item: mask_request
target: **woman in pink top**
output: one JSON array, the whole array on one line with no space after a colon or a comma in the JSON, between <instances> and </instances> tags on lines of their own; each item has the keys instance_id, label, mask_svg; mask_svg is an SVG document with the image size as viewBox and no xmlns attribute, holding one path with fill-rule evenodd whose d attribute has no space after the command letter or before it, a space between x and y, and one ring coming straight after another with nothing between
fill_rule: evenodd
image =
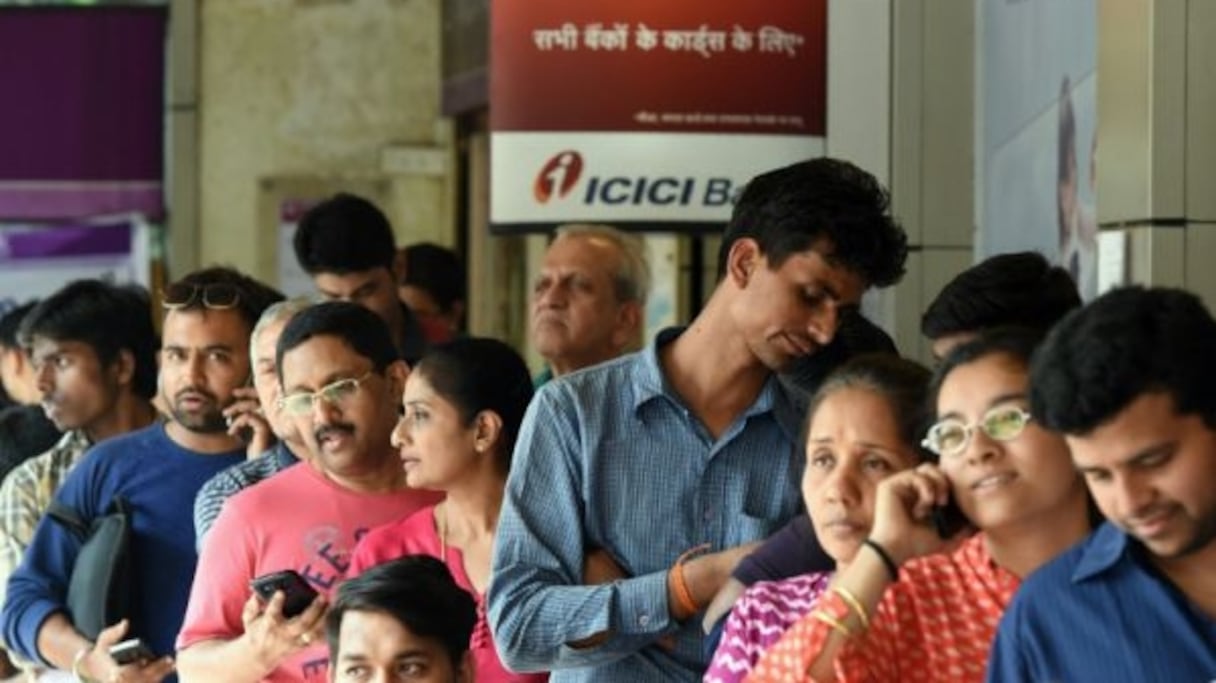
<instances>
[{"instance_id":1,"label":"woman in pink top","mask_svg":"<svg viewBox=\"0 0 1216 683\"><path fill-rule=\"evenodd\" d=\"M847 566L871 528L877 483L896 472L914 467L928 455L915 444L927 426L926 395L930 372L918 363L888 355L859 356L834 371L822 384L811 401L805 450L807 458L802 483L804 500L816 534L825 551L836 560L838 570ZM776 581L759 581L744 592L727 619L721 639L703 680L707 683L734 683L743 680L769 646L778 641L784 631L812 610L831 580L831 572L818 572Z\"/></svg>"},{"instance_id":2,"label":"woman in pink top","mask_svg":"<svg viewBox=\"0 0 1216 683\"><path fill-rule=\"evenodd\" d=\"M356 546L347 575L352 577L374 565L410 554L427 554L443 560L459 585L473 594L477 603L477 621L470 644L478 683L546 681L547 675L510 673L499 661L485 617L485 594L491 578L491 548L518 429L532 395L532 382L523 359L507 345L494 339L462 338L434 348L425 354L407 380L403 397L403 414L393 434L393 444L398 448L409 486L446 492L445 500L400 521L371 531Z\"/></svg>"}]
</instances>

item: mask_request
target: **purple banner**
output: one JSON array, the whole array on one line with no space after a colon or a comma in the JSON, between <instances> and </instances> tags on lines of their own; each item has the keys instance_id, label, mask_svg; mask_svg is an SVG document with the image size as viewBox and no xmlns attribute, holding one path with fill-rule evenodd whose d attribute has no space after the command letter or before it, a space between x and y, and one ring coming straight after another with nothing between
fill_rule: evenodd
<instances>
[{"instance_id":1,"label":"purple banner","mask_svg":"<svg viewBox=\"0 0 1216 683\"><path fill-rule=\"evenodd\" d=\"M0 107L0 220L53 219L135 210L160 215L163 151L166 9L161 7L30 8L0 7L0 81L4 89L4 105ZM154 184L155 203L149 212L149 193L131 192L128 183Z\"/></svg>"},{"instance_id":2,"label":"purple banner","mask_svg":"<svg viewBox=\"0 0 1216 683\"><path fill-rule=\"evenodd\" d=\"M102 226L80 225L64 225L42 228L6 228L0 231L0 263L25 260L67 257L127 255L131 250L132 229L130 224L122 223Z\"/></svg>"}]
</instances>

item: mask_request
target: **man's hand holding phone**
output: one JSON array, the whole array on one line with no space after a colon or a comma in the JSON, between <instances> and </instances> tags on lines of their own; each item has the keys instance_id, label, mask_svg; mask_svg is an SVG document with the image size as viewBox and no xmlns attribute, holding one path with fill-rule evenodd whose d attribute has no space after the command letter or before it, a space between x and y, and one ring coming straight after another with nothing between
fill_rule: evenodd
<instances>
[{"instance_id":1,"label":"man's hand holding phone","mask_svg":"<svg viewBox=\"0 0 1216 683\"><path fill-rule=\"evenodd\" d=\"M169 656L158 657L137 638L123 640L128 628L128 622L124 620L107 628L100 633L94 646L81 660L77 668L79 673L91 680L108 681L120 681L124 683L159 683L174 671L174 659Z\"/></svg>"},{"instance_id":2,"label":"man's hand holding phone","mask_svg":"<svg viewBox=\"0 0 1216 683\"><path fill-rule=\"evenodd\" d=\"M265 415L264 410L260 403L256 389L250 386L234 389L234 402L222 411L228 427L228 434L239 438L247 444L247 458L252 459L260 455L274 445L276 438Z\"/></svg>"},{"instance_id":3,"label":"man's hand holding phone","mask_svg":"<svg viewBox=\"0 0 1216 683\"><path fill-rule=\"evenodd\" d=\"M255 578L251 583L253 593L244 606L242 616L245 632L242 637L246 639L267 671L272 670L285 658L321 640L324 636L324 620L328 606L326 600L315 591L296 571L287 570Z\"/></svg>"}]
</instances>

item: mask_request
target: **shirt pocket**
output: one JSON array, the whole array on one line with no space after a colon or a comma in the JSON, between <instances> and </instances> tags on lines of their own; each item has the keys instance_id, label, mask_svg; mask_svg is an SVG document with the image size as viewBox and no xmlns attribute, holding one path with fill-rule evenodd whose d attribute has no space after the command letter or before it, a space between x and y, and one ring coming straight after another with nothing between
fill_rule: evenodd
<instances>
[{"instance_id":1,"label":"shirt pocket","mask_svg":"<svg viewBox=\"0 0 1216 683\"><path fill-rule=\"evenodd\" d=\"M764 516L758 516L741 512L727 530L726 546L730 547L755 541L766 539L787 523L789 519L783 519Z\"/></svg>"}]
</instances>

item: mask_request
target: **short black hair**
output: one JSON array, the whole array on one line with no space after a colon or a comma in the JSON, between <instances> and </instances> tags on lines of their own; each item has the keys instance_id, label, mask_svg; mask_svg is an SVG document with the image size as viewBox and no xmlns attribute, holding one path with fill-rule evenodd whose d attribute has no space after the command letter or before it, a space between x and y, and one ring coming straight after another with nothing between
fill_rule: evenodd
<instances>
[{"instance_id":1,"label":"short black hair","mask_svg":"<svg viewBox=\"0 0 1216 683\"><path fill-rule=\"evenodd\" d=\"M38 337L60 342L67 341L80 342L90 347L104 368L116 361L123 350L131 353L134 364L132 387L135 394L149 400L155 395L157 386L156 352L159 346L159 339L154 327L150 298L147 290L138 285L115 285L96 279L84 279L71 282L39 303L23 320L19 332L21 344L29 348Z\"/></svg>"},{"instance_id":2,"label":"short black hair","mask_svg":"<svg viewBox=\"0 0 1216 683\"><path fill-rule=\"evenodd\" d=\"M1181 289L1132 287L1113 289L1064 319L1050 334L1032 365L1031 413L1046 427L1068 434L1086 434L1115 416L1145 393L1162 392L1170 394L1178 414L1198 414L1210 429L1216 427L1216 322L1197 296Z\"/></svg>"},{"instance_id":3,"label":"short black hair","mask_svg":"<svg viewBox=\"0 0 1216 683\"><path fill-rule=\"evenodd\" d=\"M348 274L383 267L392 270L396 247L392 228L385 214L367 199L349 193L339 193L309 209L301 219L293 238L295 254L302 269L311 275L321 273Z\"/></svg>"},{"instance_id":4,"label":"short black hair","mask_svg":"<svg viewBox=\"0 0 1216 683\"><path fill-rule=\"evenodd\" d=\"M276 346L276 369L281 383L283 379L282 366L283 358L286 353L315 337L322 336L332 336L338 338L358 354L371 360L376 371L381 373L391 364L399 359L386 323L375 313L360 305L342 301L330 301L310 306L292 316L281 334Z\"/></svg>"},{"instance_id":5,"label":"short black hair","mask_svg":"<svg viewBox=\"0 0 1216 683\"><path fill-rule=\"evenodd\" d=\"M464 302L466 298L466 286L464 269L456 253L450 249L431 243L418 243L407 246L402 250L405 261L405 274L400 284L416 287L428 293L435 301L443 313L451 313L456 304Z\"/></svg>"},{"instance_id":6,"label":"short black hair","mask_svg":"<svg viewBox=\"0 0 1216 683\"><path fill-rule=\"evenodd\" d=\"M770 267L777 268L791 255L808 250L819 240L826 239L832 248L831 256L845 267L863 277L868 285L883 287L896 283L903 276L907 250L907 239L903 230L890 214L888 194L871 174L846 161L829 158L816 158L767 172L752 179L742 191L723 236L718 259L718 277L724 276L730 250L737 239L748 238L756 240Z\"/></svg>"},{"instance_id":7,"label":"short black hair","mask_svg":"<svg viewBox=\"0 0 1216 683\"><path fill-rule=\"evenodd\" d=\"M935 369L929 391L929 399L932 412L936 415L936 406L941 387L945 379L957 368L992 355L1003 355L1017 362L1029 370L1033 355L1043 339L1043 333L1036 329L1013 326L1006 326L981 331L976 338L972 339L953 348Z\"/></svg>"},{"instance_id":8,"label":"short black hair","mask_svg":"<svg viewBox=\"0 0 1216 683\"><path fill-rule=\"evenodd\" d=\"M12 350L21 348L19 337L19 331L21 323L26 316L38 304L38 299L33 299L22 304L16 306L4 312L0 317L0 348Z\"/></svg>"},{"instance_id":9,"label":"short black hair","mask_svg":"<svg viewBox=\"0 0 1216 683\"><path fill-rule=\"evenodd\" d=\"M504 471L509 467L517 435L525 413L533 394L533 384L526 363L515 350L502 341L489 338L460 338L432 348L422 357L415 371L423 376L439 396L454 405L467 426L482 411L492 411L502 419L503 427L497 455Z\"/></svg>"},{"instance_id":10,"label":"short black hair","mask_svg":"<svg viewBox=\"0 0 1216 683\"><path fill-rule=\"evenodd\" d=\"M458 669L470 646L470 641L477 618L474 598L458 586L447 567L436 558L426 555L409 555L373 567L340 585L334 602L326 617L326 635L329 647L331 666L336 664L340 649L340 634L343 617L350 611L383 613L393 618L418 637L436 640L442 645L452 663L454 669Z\"/></svg>"},{"instance_id":11,"label":"short black hair","mask_svg":"<svg viewBox=\"0 0 1216 683\"><path fill-rule=\"evenodd\" d=\"M238 301L235 309L247 323L249 332L253 329L265 309L272 304L286 299L280 291L233 268L222 266L214 266L189 273L171 285L166 290L182 285L204 288L211 285L228 285L238 292ZM176 310L205 310L203 297L197 296L187 305Z\"/></svg>"},{"instance_id":12,"label":"short black hair","mask_svg":"<svg viewBox=\"0 0 1216 683\"><path fill-rule=\"evenodd\" d=\"M951 334L980 332L987 329L1005 326L1017 326L1032 329L1044 334L1070 311L1080 306L1082 302L1076 284L1066 269L1052 265L1040 252L1026 251L993 256L965 270L944 286L922 315L921 334L930 339L937 339Z\"/></svg>"}]
</instances>

